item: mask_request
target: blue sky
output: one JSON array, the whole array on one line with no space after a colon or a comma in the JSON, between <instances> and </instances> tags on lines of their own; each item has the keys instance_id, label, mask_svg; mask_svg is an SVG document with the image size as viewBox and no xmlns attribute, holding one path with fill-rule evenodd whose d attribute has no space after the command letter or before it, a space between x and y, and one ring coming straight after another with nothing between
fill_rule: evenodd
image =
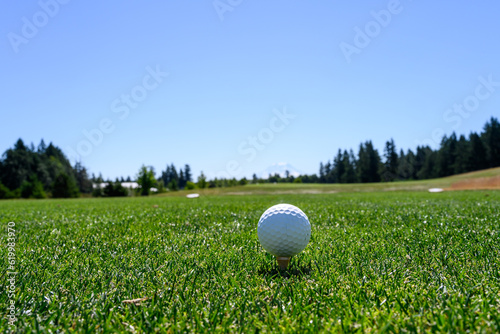
<instances>
[{"instance_id":1,"label":"blue sky","mask_svg":"<svg viewBox=\"0 0 500 334\"><path fill-rule=\"evenodd\" d=\"M441 134L479 132L491 116L500 117L500 19L500 3L496 1L471 2L391 1L349 2L333 1L299 2L254 0L118 2L27 0L11 3L0 12L0 68L1 110L0 152L6 151L19 138L37 145L41 138L62 148L73 162L78 158L92 173L102 172L104 177L134 176L142 164L153 165L158 173L172 162L178 167L188 162L196 177L202 170L210 176L248 176L278 162L288 162L304 173L316 173L320 162L331 159L339 148L357 148L360 142L371 139L381 152L386 140L394 137L397 147L407 149L426 142L437 149Z\"/></svg>"}]
</instances>

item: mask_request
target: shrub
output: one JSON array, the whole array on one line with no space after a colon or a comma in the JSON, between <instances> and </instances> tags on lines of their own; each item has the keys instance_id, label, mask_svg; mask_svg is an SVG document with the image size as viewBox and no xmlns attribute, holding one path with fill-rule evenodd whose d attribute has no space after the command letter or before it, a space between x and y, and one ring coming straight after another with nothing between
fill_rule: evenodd
<instances>
[{"instance_id":1,"label":"shrub","mask_svg":"<svg viewBox=\"0 0 500 334\"><path fill-rule=\"evenodd\" d=\"M196 189L196 187L195 183L191 182L192 181L188 181L187 180L185 189L187 190L191 190Z\"/></svg>"},{"instance_id":2,"label":"shrub","mask_svg":"<svg viewBox=\"0 0 500 334\"><path fill-rule=\"evenodd\" d=\"M113 183L109 181L103 190L103 195L109 197L121 197L128 196L128 190L122 186L120 182L118 181L117 181Z\"/></svg>"},{"instance_id":3,"label":"shrub","mask_svg":"<svg viewBox=\"0 0 500 334\"><path fill-rule=\"evenodd\" d=\"M22 184L20 189L21 193L21 197L26 198L33 198L40 199L45 198L47 197L45 192L43 188L43 184L39 181L36 175L31 175L28 180L25 180Z\"/></svg>"},{"instance_id":4,"label":"shrub","mask_svg":"<svg viewBox=\"0 0 500 334\"><path fill-rule=\"evenodd\" d=\"M64 173L59 173L55 179L52 189L52 198L66 198L79 197L79 192L75 180Z\"/></svg>"},{"instance_id":5,"label":"shrub","mask_svg":"<svg viewBox=\"0 0 500 334\"><path fill-rule=\"evenodd\" d=\"M11 193L9 189L4 185L1 182L0 184L0 199L5 199L10 198Z\"/></svg>"}]
</instances>

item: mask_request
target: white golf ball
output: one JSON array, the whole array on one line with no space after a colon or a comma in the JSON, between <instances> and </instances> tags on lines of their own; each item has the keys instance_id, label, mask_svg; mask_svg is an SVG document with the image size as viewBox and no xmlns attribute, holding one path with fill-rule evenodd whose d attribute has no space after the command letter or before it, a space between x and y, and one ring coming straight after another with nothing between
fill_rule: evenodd
<instances>
[{"instance_id":1,"label":"white golf ball","mask_svg":"<svg viewBox=\"0 0 500 334\"><path fill-rule=\"evenodd\" d=\"M310 239L311 231L311 225L305 213L297 207L289 204L278 204L266 210L261 217L259 221L257 231L259 240L264 249L276 257L291 257L301 252L307 245Z\"/></svg>"}]
</instances>

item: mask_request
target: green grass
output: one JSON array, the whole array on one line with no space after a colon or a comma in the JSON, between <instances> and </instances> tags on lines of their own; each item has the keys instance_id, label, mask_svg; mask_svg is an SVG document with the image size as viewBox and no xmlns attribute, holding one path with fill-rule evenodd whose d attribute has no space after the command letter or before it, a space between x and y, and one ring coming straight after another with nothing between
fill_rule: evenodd
<instances>
[{"instance_id":1,"label":"green grass","mask_svg":"<svg viewBox=\"0 0 500 334\"><path fill-rule=\"evenodd\" d=\"M239 196L210 196L192 200L181 197L152 197L146 198L0 201L1 242L6 244L8 222L16 222L17 276L15 301L18 313L17 332L219 332L385 332L500 332L500 191L435 193L399 192ZM312 238L305 251L293 258L288 271L280 272L274 259L261 248L256 235L256 225L261 214L269 207L282 201L297 205L308 215L312 225ZM4 316L8 302L6 288L7 248L1 247L0 307ZM150 298L139 305L126 304L122 301L144 297ZM1 316L0 333L8 329L7 318Z\"/></svg>"}]
</instances>

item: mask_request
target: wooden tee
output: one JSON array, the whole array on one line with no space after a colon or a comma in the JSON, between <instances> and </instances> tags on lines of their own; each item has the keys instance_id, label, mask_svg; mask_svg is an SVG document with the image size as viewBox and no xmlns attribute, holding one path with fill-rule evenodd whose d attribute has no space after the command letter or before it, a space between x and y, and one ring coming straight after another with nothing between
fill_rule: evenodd
<instances>
[{"instance_id":1,"label":"wooden tee","mask_svg":"<svg viewBox=\"0 0 500 334\"><path fill-rule=\"evenodd\" d=\"M288 266L290 261L290 257L276 257L278 264L281 270L286 270Z\"/></svg>"}]
</instances>

